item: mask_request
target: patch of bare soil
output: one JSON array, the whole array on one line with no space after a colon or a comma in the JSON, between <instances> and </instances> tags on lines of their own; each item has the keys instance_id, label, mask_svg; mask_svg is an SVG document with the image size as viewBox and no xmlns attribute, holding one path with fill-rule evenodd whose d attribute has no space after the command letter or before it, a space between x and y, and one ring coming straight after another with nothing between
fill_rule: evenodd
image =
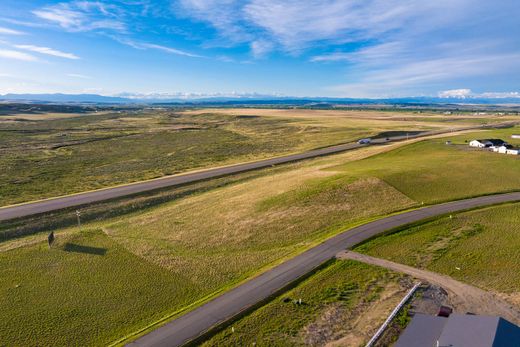
<instances>
[{"instance_id":1,"label":"patch of bare soil","mask_svg":"<svg viewBox=\"0 0 520 347\"><path fill-rule=\"evenodd\" d=\"M382 259L371 257L366 255L348 251L343 251L336 256L340 259L349 259L386 268L395 271L407 274L421 280L440 286L445 289L449 297L449 302L456 312L462 313L471 312L477 314L499 316L504 318L516 324L520 324L520 310L494 293L487 292L481 289L455 280L448 276L416 268Z\"/></svg>"},{"instance_id":2,"label":"patch of bare soil","mask_svg":"<svg viewBox=\"0 0 520 347\"><path fill-rule=\"evenodd\" d=\"M406 280L396 282L391 282L385 285L383 289L375 299L369 301L363 300L352 309L348 309L339 305L332 305L314 322L305 327L302 332L304 344L310 346L326 346L330 347L343 346L359 346L365 343L379 327L404 295L409 286L410 281ZM374 289L374 285L367 288L367 293L364 297L370 297L369 292Z\"/></svg>"}]
</instances>

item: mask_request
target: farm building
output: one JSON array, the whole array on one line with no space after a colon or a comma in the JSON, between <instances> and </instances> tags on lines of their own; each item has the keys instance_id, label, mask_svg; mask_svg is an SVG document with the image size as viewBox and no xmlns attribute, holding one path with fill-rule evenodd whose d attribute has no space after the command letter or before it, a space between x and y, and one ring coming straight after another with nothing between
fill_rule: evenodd
<instances>
[{"instance_id":1,"label":"farm building","mask_svg":"<svg viewBox=\"0 0 520 347\"><path fill-rule=\"evenodd\" d=\"M411 322L401 335L394 347L438 347L443 346L472 347L518 347L518 341L520 341L520 327L519 327L500 317L472 315L452 314L448 317L434 316L422 314L415 314Z\"/></svg>"},{"instance_id":2,"label":"farm building","mask_svg":"<svg viewBox=\"0 0 520 347\"><path fill-rule=\"evenodd\" d=\"M500 139L481 139L477 140L473 140L469 142L469 146L479 148L486 148L499 147L507 144L506 142Z\"/></svg>"},{"instance_id":3,"label":"farm building","mask_svg":"<svg viewBox=\"0 0 520 347\"><path fill-rule=\"evenodd\" d=\"M511 137L511 138L516 139L520 139L520 134L513 134Z\"/></svg>"},{"instance_id":4,"label":"farm building","mask_svg":"<svg viewBox=\"0 0 520 347\"><path fill-rule=\"evenodd\" d=\"M484 148L497 147L505 145L508 143L501 139L480 139L478 140L474 140L470 142L470 146L475 147Z\"/></svg>"},{"instance_id":5,"label":"farm building","mask_svg":"<svg viewBox=\"0 0 520 347\"><path fill-rule=\"evenodd\" d=\"M514 147L510 145L502 145L504 146L494 147L491 149L495 152L497 152L503 154L519 155L520 149Z\"/></svg>"}]
</instances>

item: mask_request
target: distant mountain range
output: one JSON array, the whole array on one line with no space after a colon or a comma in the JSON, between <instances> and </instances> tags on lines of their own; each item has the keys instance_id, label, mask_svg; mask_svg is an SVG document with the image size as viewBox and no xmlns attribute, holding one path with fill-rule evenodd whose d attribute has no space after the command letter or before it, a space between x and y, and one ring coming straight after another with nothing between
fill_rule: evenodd
<instances>
[{"instance_id":1,"label":"distant mountain range","mask_svg":"<svg viewBox=\"0 0 520 347\"><path fill-rule=\"evenodd\" d=\"M208 96L200 95L176 95L170 96L162 94L152 95L141 95L121 94L124 96L106 96L94 94L10 94L0 95L0 101L7 102L51 103L109 104L225 104L249 105L260 104L264 105L271 104L308 105L323 106L340 104L351 105L361 104L366 105L416 104L420 105L437 104L480 105L520 105L520 97L493 98L473 97L460 98L424 97L411 97L380 99L311 97L285 97L255 94L225 96L217 95Z\"/></svg>"}]
</instances>

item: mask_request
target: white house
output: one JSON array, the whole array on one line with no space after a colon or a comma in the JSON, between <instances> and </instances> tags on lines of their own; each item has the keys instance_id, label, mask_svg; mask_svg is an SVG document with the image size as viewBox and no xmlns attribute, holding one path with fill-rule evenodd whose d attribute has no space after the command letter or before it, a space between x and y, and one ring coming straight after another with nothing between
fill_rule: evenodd
<instances>
[{"instance_id":1,"label":"white house","mask_svg":"<svg viewBox=\"0 0 520 347\"><path fill-rule=\"evenodd\" d=\"M494 150L495 147L498 147L507 145L508 144L504 141L500 139L479 139L477 140L473 140L469 142L469 146L479 148L489 148Z\"/></svg>"},{"instance_id":2,"label":"white house","mask_svg":"<svg viewBox=\"0 0 520 347\"><path fill-rule=\"evenodd\" d=\"M482 142L480 141L482 140L473 140L469 142L469 146L472 147L481 148L485 148L486 146L486 144Z\"/></svg>"},{"instance_id":3,"label":"white house","mask_svg":"<svg viewBox=\"0 0 520 347\"><path fill-rule=\"evenodd\" d=\"M511 147L513 146L508 145L504 145L502 146L494 147L492 151L497 152L502 154L506 154L517 155L520 153L520 149L516 148Z\"/></svg>"}]
</instances>

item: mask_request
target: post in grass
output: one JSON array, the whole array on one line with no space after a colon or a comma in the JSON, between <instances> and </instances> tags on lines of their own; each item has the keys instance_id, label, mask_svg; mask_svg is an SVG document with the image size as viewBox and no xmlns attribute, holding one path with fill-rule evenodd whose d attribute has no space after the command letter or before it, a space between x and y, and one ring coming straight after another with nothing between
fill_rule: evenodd
<instances>
[{"instance_id":1,"label":"post in grass","mask_svg":"<svg viewBox=\"0 0 520 347\"><path fill-rule=\"evenodd\" d=\"M53 230L48 236L48 242L49 248L51 248L53 243L54 243L55 238Z\"/></svg>"}]
</instances>

